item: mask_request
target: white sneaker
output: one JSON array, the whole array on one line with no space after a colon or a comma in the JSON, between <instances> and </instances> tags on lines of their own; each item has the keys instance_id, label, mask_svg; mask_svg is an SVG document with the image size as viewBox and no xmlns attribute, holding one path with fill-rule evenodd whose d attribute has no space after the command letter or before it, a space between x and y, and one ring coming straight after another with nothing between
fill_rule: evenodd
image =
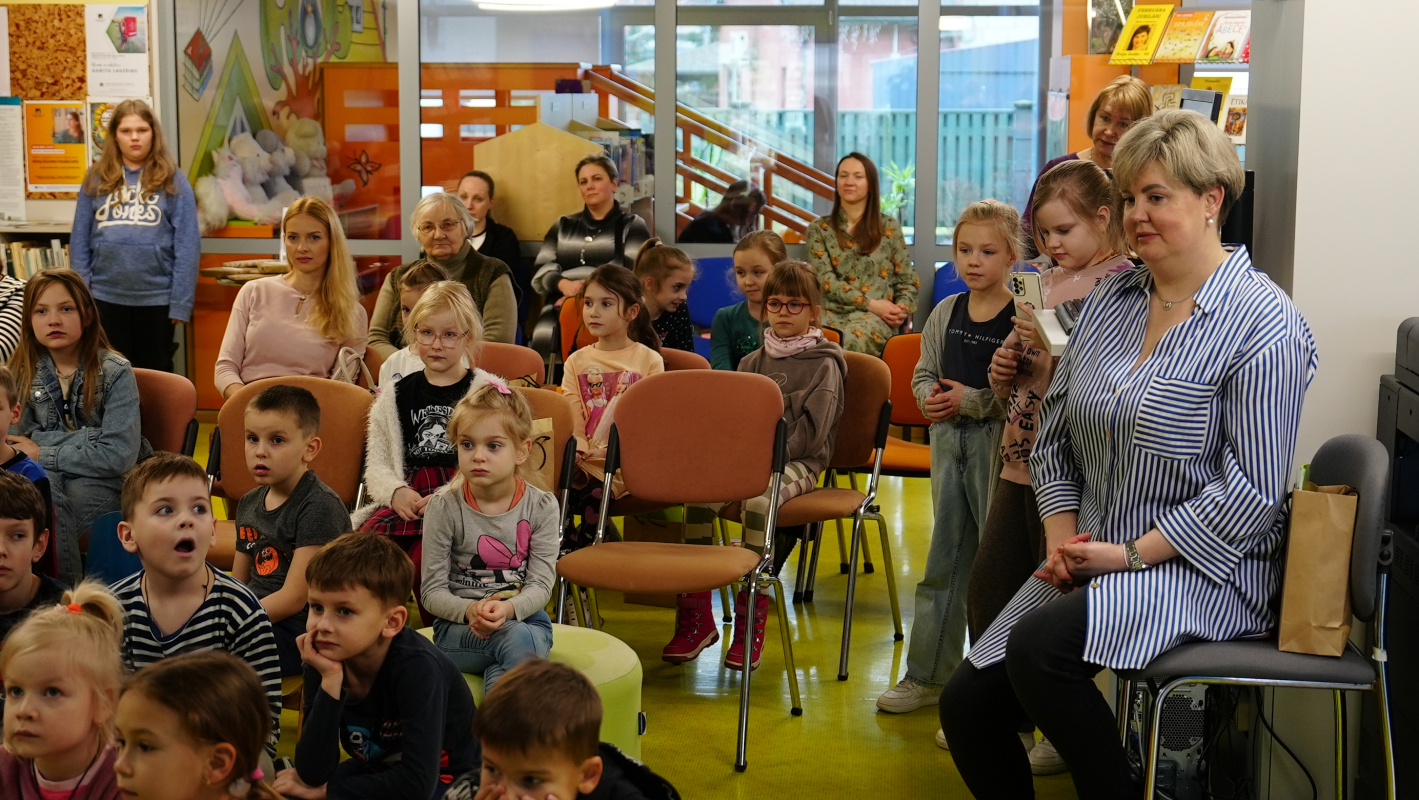
<instances>
[{"instance_id":1,"label":"white sneaker","mask_svg":"<svg viewBox=\"0 0 1419 800\"><path fill-rule=\"evenodd\" d=\"M944 734L944 730L939 728L935 736L935 742L936 746L944 750L949 750L948 742Z\"/></svg>"},{"instance_id":2,"label":"white sneaker","mask_svg":"<svg viewBox=\"0 0 1419 800\"><path fill-rule=\"evenodd\" d=\"M1068 767L1053 745L1046 738L1042 738L1031 750L1029 754L1032 773L1036 775L1051 775L1060 774L1068 771Z\"/></svg>"},{"instance_id":3,"label":"white sneaker","mask_svg":"<svg viewBox=\"0 0 1419 800\"><path fill-rule=\"evenodd\" d=\"M1035 741L1033 732L1019 732L1019 736L1024 748L1027 753L1031 752L1034 748L1036 743Z\"/></svg>"},{"instance_id":4,"label":"white sneaker","mask_svg":"<svg viewBox=\"0 0 1419 800\"><path fill-rule=\"evenodd\" d=\"M876 702L878 708L888 713L904 713L916 710L925 706L938 704L942 688L919 683L911 678L904 678L899 683L879 696Z\"/></svg>"}]
</instances>

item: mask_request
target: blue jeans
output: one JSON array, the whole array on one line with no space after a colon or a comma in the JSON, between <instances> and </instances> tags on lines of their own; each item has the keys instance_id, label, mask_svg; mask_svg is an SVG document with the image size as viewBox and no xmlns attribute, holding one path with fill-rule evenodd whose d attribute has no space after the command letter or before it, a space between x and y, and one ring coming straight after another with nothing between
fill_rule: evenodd
<instances>
[{"instance_id":1,"label":"blue jeans","mask_svg":"<svg viewBox=\"0 0 1419 800\"><path fill-rule=\"evenodd\" d=\"M120 495L123 478L96 478L73 476L51 471L50 476L58 531L52 538L60 580L70 586L76 585L83 575L79 547L79 539L89 531L95 520L107 513L120 510Z\"/></svg>"},{"instance_id":2,"label":"blue jeans","mask_svg":"<svg viewBox=\"0 0 1419 800\"><path fill-rule=\"evenodd\" d=\"M436 619L434 623L434 641L463 673L483 675L485 693L508 669L531 659L548 657L552 643L551 621L545 611L540 610L524 620L510 618L488 639L480 639L467 624L454 623L443 619Z\"/></svg>"},{"instance_id":3,"label":"blue jeans","mask_svg":"<svg viewBox=\"0 0 1419 800\"><path fill-rule=\"evenodd\" d=\"M944 686L965 655L967 616L967 589L971 570L988 513L991 493L1002 467L999 452L1003 421L956 417L931 427L931 488L935 512L934 527L924 575L915 592L915 611L907 656L907 677L921 683Z\"/></svg>"}]
</instances>

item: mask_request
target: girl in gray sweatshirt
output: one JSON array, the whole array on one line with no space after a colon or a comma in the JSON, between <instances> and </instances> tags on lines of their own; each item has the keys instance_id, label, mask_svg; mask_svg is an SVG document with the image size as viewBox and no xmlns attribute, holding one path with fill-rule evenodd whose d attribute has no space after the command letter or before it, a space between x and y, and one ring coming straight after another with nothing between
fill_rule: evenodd
<instances>
[{"instance_id":1,"label":"girl in gray sweatshirt","mask_svg":"<svg viewBox=\"0 0 1419 800\"><path fill-rule=\"evenodd\" d=\"M559 544L558 505L555 496L531 485L519 474L529 458L533 420L527 400L497 379L491 378L459 401L449 419L447 435L458 455L458 472L449 484L431 497L424 513L421 598L427 610L438 617L434 623L434 641L463 672L483 675L485 690L490 689L506 670L533 658L547 658L552 644L551 620L543 609L550 599Z\"/></svg>"}]
</instances>

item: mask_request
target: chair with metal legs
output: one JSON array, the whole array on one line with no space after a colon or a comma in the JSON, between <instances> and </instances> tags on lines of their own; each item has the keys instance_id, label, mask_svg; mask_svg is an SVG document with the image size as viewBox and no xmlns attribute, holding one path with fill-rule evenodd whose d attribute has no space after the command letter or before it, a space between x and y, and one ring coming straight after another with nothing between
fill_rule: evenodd
<instances>
[{"instance_id":1,"label":"chair with metal legs","mask_svg":"<svg viewBox=\"0 0 1419 800\"><path fill-rule=\"evenodd\" d=\"M657 374L633 384L619 399L609 438L601 509L594 544L561 557L556 570L572 587L657 594L710 591L744 579L751 598L772 563L773 543L770 536L761 555L746 548L643 542L608 542L604 540L612 505L611 477L619 470L628 494L643 501L667 505L725 503L769 493L776 500L782 487L786 429L782 421L783 399L777 384L763 375L693 369ZM743 671L735 768L742 772L746 767L749 698L753 669ZM790 637L784 625L783 640L794 716L802 712ZM745 625L745 654L753 652L754 625ZM767 514L768 530L772 530L778 514L778 502L770 502ZM665 447L669 430L674 432L675 447Z\"/></svg>"},{"instance_id":2,"label":"chair with metal legs","mask_svg":"<svg viewBox=\"0 0 1419 800\"><path fill-rule=\"evenodd\" d=\"M1346 783L1346 726L1345 691L1374 691L1377 695L1388 799L1395 798L1394 759L1386 678L1386 636L1384 610L1392 551L1392 532L1385 523L1389 494L1389 455L1376 439L1358 435L1345 435L1328 440L1317 452L1310 466L1310 479L1318 485L1348 485L1358 490L1359 498L1351 555L1350 594L1354 617L1373 624L1374 647L1368 658L1351 643L1340 658L1292 653L1279 650L1275 638L1183 644L1160 655L1142 669L1121 671L1120 716L1126 715L1133 692L1127 684L1146 684L1144 769L1146 785L1144 797L1152 798L1158 779L1157 761L1165 698L1177 688L1192 684L1329 690L1334 694L1336 751L1336 798L1344 798ZM1120 720L1120 734L1126 734L1126 720Z\"/></svg>"}]
</instances>

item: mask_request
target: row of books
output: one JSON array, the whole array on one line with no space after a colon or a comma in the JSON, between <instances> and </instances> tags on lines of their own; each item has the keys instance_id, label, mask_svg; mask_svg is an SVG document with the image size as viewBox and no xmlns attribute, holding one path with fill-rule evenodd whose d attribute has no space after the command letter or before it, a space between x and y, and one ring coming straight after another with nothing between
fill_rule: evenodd
<instances>
[{"instance_id":1,"label":"row of books","mask_svg":"<svg viewBox=\"0 0 1419 800\"><path fill-rule=\"evenodd\" d=\"M1179 84L1158 84L1150 87L1155 111L1182 107L1182 89L1188 88L1219 92L1223 98L1218 124L1236 145L1246 145L1247 94L1231 94L1233 78L1229 76L1194 75L1190 88Z\"/></svg>"},{"instance_id":2,"label":"row of books","mask_svg":"<svg viewBox=\"0 0 1419 800\"><path fill-rule=\"evenodd\" d=\"M1115 46L1109 63L1116 65L1143 65L1153 63L1192 63L1215 64L1249 63L1251 10L1208 11L1175 11L1173 5L1134 5Z\"/></svg>"},{"instance_id":3,"label":"row of books","mask_svg":"<svg viewBox=\"0 0 1419 800\"><path fill-rule=\"evenodd\" d=\"M69 246L56 237L47 244L34 241L16 241L0 247L0 262L4 265L0 272L23 281L50 267L70 267Z\"/></svg>"}]
</instances>

